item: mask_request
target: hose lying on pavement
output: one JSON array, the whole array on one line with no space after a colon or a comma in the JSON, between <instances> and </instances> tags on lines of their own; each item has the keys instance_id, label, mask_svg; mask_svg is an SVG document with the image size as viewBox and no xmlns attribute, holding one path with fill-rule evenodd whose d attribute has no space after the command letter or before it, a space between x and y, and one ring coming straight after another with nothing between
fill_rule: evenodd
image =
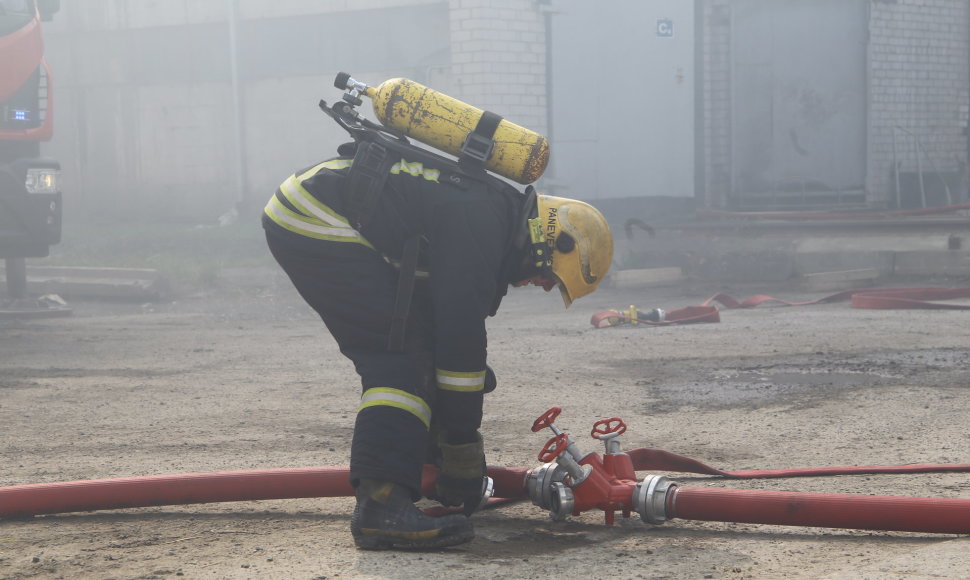
<instances>
[{"instance_id":1,"label":"hose lying on pavement","mask_svg":"<svg viewBox=\"0 0 970 580\"><path fill-rule=\"evenodd\" d=\"M667 499L667 517L695 520L873 530L963 534L970 532L970 500L966 499L790 492L709 488L695 487L691 488L677 487Z\"/></svg>"},{"instance_id":2,"label":"hose lying on pavement","mask_svg":"<svg viewBox=\"0 0 970 580\"><path fill-rule=\"evenodd\" d=\"M311 467L165 475L33 484L0 487L0 518L85 511L234 501L353 496L348 467ZM734 522L934 533L970 533L970 499L961 499L767 491L673 486L665 500L666 518ZM750 478L885 473L970 472L969 464L828 467L773 470L722 471L687 457L656 449L636 449L627 452L635 470L662 470L738 478ZM494 480L495 498L490 501L491 506L527 497L526 468L488 467L488 473ZM426 495L433 489L436 470L426 465L421 486Z\"/></svg>"},{"instance_id":3,"label":"hose lying on pavement","mask_svg":"<svg viewBox=\"0 0 970 580\"><path fill-rule=\"evenodd\" d=\"M924 473L970 472L970 464L926 464L841 466L763 470L724 471L705 464L695 459L663 450L650 448L641 448L624 452L630 456L635 471L651 471L693 473L740 479L797 477L813 477L843 475Z\"/></svg>"},{"instance_id":4,"label":"hose lying on pavement","mask_svg":"<svg viewBox=\"0 0 970 580\"><path fill-rule=\"evenodd\" d=\"M740 300L723 293L718 293L704 301L701 305L691 306L669 311L659 309L644 310L632 305L627 310L615 309L594 313L589 321L595 328L604 328L626 324L633 324L645 326L660 326L720 322L719 308L713 303L718 303L728 309L752 308L762 304L773 303L785 306L806 306L844 301L848 300L853 308L868 309L899 309L970 310L970 304L935 302L941 300L970 298L970 287L889 287L846 290L810 301L794 302L760 294ZM649 314L659 312L665 314L659 319Z\"/></svg>"},{"instance_id":5,"label":"hose lying on pavement","mask_svg":"<svg viewBox=\"0 0 970 580\"><path fill-rule=\"evenodd\" d=\"M354 490L349 484L349 467L308 467L147 476L34 484L0 487L0 518L47 514L157 506L239 501L354 496ZM503 498L525 497L527 493L522 485L527 469L489 467L489 475L493 477L496 495ZM421 486L426 495L434 489L435 468L426 465Z\"/></svg>"}]
</instances>

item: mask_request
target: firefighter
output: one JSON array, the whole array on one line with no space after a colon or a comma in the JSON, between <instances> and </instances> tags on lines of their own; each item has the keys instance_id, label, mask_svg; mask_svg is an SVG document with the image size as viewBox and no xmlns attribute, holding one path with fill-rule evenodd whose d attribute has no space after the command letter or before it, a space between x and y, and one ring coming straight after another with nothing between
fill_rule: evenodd
<instances>
[{"instance_id":1,"label":"firefighter","mask_svg":"<svg viewBox=\"0 0 970 580\"><path fill-rule=\"evenodd\" d=\"M402 158L391 166L365 216L351 197L360 193L350 186L356 147L349 143L338 149L339 156L297 172L282 183L266 205L262 219L269 249L306 302L319 314L345 356L352 360L363 385L351 448L351 480L357 500L350 528L358 549L436 548L468 542L474 535L469 516L481 504L486 461L480 428L484 394L495 387L495 378L486 364L486 318L494 314L509 286L538 285L548 291L558 286L566 304L597 289L612 262L612 236L603 215L583 201L523 192L485 173L474 175L447 164L437 166ZM443 505L463 506L463 513L430 518L413 504L421 497L420 475L432 449L440 470L434 495Z\"/></svg>"}]
</instances>

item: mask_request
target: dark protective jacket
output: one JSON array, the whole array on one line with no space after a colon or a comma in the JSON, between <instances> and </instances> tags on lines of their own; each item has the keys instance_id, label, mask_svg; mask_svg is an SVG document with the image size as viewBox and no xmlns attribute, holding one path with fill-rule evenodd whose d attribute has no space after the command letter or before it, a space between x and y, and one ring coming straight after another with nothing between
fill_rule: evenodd
<instances>
[{"instance_id":1,"label":"dark protective jacket","mask_svg":"<svg viewBox=\"0 0 970 580\"><path fill-rule=\"evenodd\" d=\"M307 252L336 243L362 244L375 250L392 262L400 260L405 242L416 235L422 236L421 268L429 273L435 365L439 389L461 392L480 391L484 382L487 340L484 319L494 314L521 264L524 251L511 243L519 228L526 196L507 183L483 173L473 179L450 166L432 167L402 159L394 164L372 213L358 232L352 224L358 220L346 216L345 178L353 160L345 157L332 159L298 172L281 185L267 206L262 220L269 235L278 236Z\"/></svg>"}]
</instances>

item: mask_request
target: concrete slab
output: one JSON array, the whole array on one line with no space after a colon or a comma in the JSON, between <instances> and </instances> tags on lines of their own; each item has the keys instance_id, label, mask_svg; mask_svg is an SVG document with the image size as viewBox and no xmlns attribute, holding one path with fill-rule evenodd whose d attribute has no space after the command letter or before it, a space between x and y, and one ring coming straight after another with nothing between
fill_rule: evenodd
<instances>
[{"instance_id":1,"label":"concrete slab","mask_svg":"<svg viewBox=\"0 0 970 580\"><path fill-rule=\"evenodd\" d=\"M701 256L690 256L687 271L688 276L706 281L733 282L768 281L778 282L790 280L794 274L794 254L790 252L764 251L755 252L730 252Z\"/></svg>"},{"instance_id":2,"label":"concrete slab","mask_svg":"<svg viewBox=\"0 0 970 580\"><path fill-rule=\"evenodd\" d=\"M880 271L876 268L859 269L816 273L803 275L800 282L803 289L809 291L837 291L872 286L880 275Z\"/></svg>"},{"instance_id":3,"label":"concrete slab","mask_svg":"<svg viewBox=\"0 0 970 580\"><path fill-rule=\"evenodd\" d=\"M895 256L894 274L909 276L917 275L926 276L970 276L970 251L954 250L947 251L919 251L897 252Z\"/></svg>"},{"instance_id":4,"label":"concrete slab","mask_svg":"<svg viewBox=\"0 0 970 580\"><path fill-rule=\"evenodd\" d=\"M886 250L876 251L859 251L848 250L839 252L835 251L827 252L797 253L793 256L796 275L805 275L824 272L843 271L862 269L877 269L880 276L891 276L894 272L896 252Z\"/></svg>"},{"instance_id":5,"label":"concrete slab","mask_svg":"<svg viewBox=\"0 0 970 580\"><path fill-rule=\"evenodd\" d=\"M947 250L951 242L951 234L935 232L908 232L904 235L896 232L882 235L862 231L854 234L816 235L798 240L796 244L796 251L800 253L837 252L863 252L935 250Z\"/></svg>"},{"instance_id":6,"label":"concrete slab","mask_svg":"<svg viewBox=\"0 0 970 580\"><path fill-rule=\"evenodd\" d=\"M0 300L0 320L13 319L45 318L64 317L72 315L72 309L61 297L53 294L48 294L35 298L29 298Z\"/></svg>"},{"instance_id":7,"label":"concrete slab","mask_svg":"<svg viewBox=\"0 0 970 580\"><path fill-rule=\"evenodd\" d=\"M155 269L89 267L27 266L27 291L31 294L55 294L69 298L80 297L139 300L158 300L170 292L167 281Z\"/></svg>"},{"instance_id":8,"label":"concrete slab","mask_svg":"<svg viewBox=\"0 0 970 580\"><path fill-rule=\"evenodd\" d=\"M667 267L665 268L654 268L619 270L615 272L611 275L611 280L615 287L620 288L629 288L645 286L660 286L681 283L685 278L682 269L678 267Z\"/></svg>"}]
</instances>

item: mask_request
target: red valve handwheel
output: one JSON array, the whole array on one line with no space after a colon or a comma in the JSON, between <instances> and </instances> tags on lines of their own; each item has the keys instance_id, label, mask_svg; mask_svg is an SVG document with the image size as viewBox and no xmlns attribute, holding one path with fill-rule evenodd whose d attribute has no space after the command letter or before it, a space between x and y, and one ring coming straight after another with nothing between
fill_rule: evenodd
<instances>
[{"instance_id":1,"label":"red valve handwheel","mask_svg":"<svg viewBox=\"0 0 970 580\"><path fill-rule=\"evenodd\" d=\"M622 419L615 417L601 420L594 423L591 433L591 436L597 439L604 435L616 433L617 435L625 433L626 429L626 426Z\"/></svg>"},{"instance_id":2,"label":"red valve handwheel","mask_svg":"<svg viewBox=\"0 0 970 580\"><path fill-rule=\"evenodd\" d=\"M535 420L531 429L533 432L537 432L544 428L548 427L552 424L562 411L561 407L555 406L546 411L545 413Z\"/></svg>"},{"instance_id":3,"label":"red valve handwheel","mask_svg":"<svg viewBox=\"0 0 970 580\"><path fill-rule=\"evenodd\" d=\"M546 463L551 462L565 450L568 444L568 435L565 433L561 433L554 436L547 441L538 455L538 461Z\"/></svg>"}]
</instances>

